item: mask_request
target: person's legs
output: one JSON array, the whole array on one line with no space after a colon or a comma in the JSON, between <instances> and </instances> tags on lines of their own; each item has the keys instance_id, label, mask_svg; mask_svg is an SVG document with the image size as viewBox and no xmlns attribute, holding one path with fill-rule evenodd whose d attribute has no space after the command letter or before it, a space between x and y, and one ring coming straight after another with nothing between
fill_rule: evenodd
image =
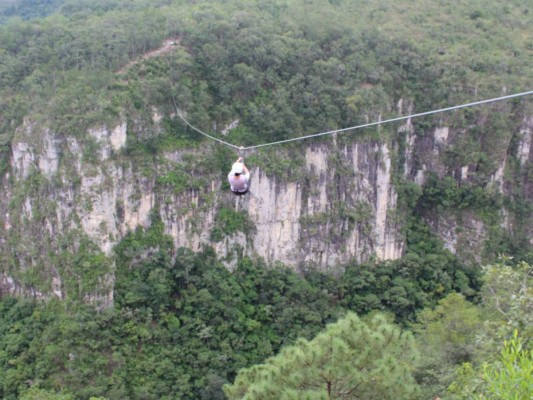
<instances>
[{"instance_id":1,"label":"person's legs","mask_svg":"<svg viewBox=\"0 0 533 400\"><path fill-rule=\"evenodd\" d=\"M247 192L248 194L249 189L245 189L247 190L243 192L236 191L232 191L232 193L234 193L236 195L241 196L246 194Z\"/></svg>"}]
</instances>

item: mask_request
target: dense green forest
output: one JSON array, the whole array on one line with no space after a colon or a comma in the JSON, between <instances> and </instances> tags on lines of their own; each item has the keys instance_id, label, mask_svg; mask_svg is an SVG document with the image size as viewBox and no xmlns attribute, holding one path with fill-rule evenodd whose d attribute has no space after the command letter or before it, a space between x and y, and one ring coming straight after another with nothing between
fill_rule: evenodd
<instances>
[{"instance_id":1,"label":"dense green forest","mask_svg":"<svg viewBox=\"0 0 533 400\"><path fill-rule=\"evenodd\" d=\"M227 270L209 246L197 253L174 246L155 211L149 228L128 233L109 258L88 241L57 256L57 266L73 277L64 281L68 298L41 300L0 296L0 397L6 399L159 399L398 398L415 399L530 398L533 394L533 287L533 254L526 228L533 209L521 184L532 172L523 173L509 150L511 189L502 194L484 190L498 162L494 156L503 139L515 132L520 119L533 113L532 100L519 100L414 121L417 135L443 122L458 129L483 121L484 127L445 154L449 167L468 160L478 165L468 185L459 185L451 175L442 180L431 174L423 188L403 179L401 158L394 163L399 208L405 211L406 254L399 260L354 262L338 266L336 274L288 265L267 265L263 260L240 256L234 271ZM124 119L131 121L126 150L114 157L131 159L144 175L156 176L154 165L163 151L198 148L206 143L174 116L176 104L196 126L215 134L238 116L241 123L224 138L243 145L257 144L397 116L400 99L411 103L417 112L529 89L533 80L533 11L530 0L473 0L462 2L445 0L215 1L157 0L0 0L0 176L7 174L12 143L25 120L85 143L87 161L96 145L85 135L87 128ZM426 214L460 209L473 211L491 226L491 238L477 260L462 260L447 250L423 219ZM251 157L250 161L283 180L298 180L302 159L267 150ZM222 208L210 235L214 242L237 231L252 231L245 215ZM191 162L195 171L207 175L223 171L231 153L215 146ZM85 301L111 269L114 274L113 307L102 309ZM203 182L189 183L182 168L157 176L157 189L181 192ZM401 148L402 144L393 127L359 132L359 137L385 137ZM502 230L494 214L505 205L515 219L512 233ZM142 124L151 119L154 106L163 113L163 131L156 134ZM43 177L30 176L25 191L53 188L53 180L40 187ZM14 255L1 255L2 271L17 263ZM39 275L25 270L28 281L39 286Z\"/></svg>"},{"instance_id":2,"label":"dense green forest","mask_svg":"<svg viewBox=\"0 0 533 400\"><path fill-rule=\"evenodd\" d=\"M367 320L359 338L342 337L354 346L336 351L372 351L358 361L361 366L333 364L333 370L359 370L352 383L363 382L362 392L373 398L419 398L428 398L436 394L453 399L469 399L475 394L502 399L496 381L506 377L491 377L490 368L499 371L510 362L509 373L518 376L520 384L507 389L506 393L531 394L531 371L533 359L528 349L532 333L532 268L528 264L510 265L504 260L485 269L482 280L474 274L469 278L444 260L451 256L439 249L425 259L412 253L402 261L347 265L344 275L337 277L315 271L299 274L282 266L271 267L246 258L230 273L208 248L197 254L187 249L174 249L170 237L163 234L161 224L157 222L147 231L140 229L123 240L117 248L115 308L99 310L80 302L55 300L44 303L28 299L3 298L1 302L0 339L0 393L2 398L123 399L224 398L222 387L233 382L239 370L262 362L290 345L314 338L328 324L354 311ZM512 349L516 362L502 360L499 353L514 331L523 345ZM246 385L246 379L269 390L284 390L281 382L261 384L258 379L242 376L235 385ZM400 340L397 345L379 336L382 329ZM294 365L281 375L301 371L302 365ZM241 389L228 390L230 398L240 398ZM381 386L368 384L369 379L385 380ZM282 365L305 362L298 357ZM251 398L285 398L268 394ZM319 384L317 391L312 398L322 398ZM355 328L343 331L345 336L359 330ZM442 257L440 265L433 260Z\"/></svg>"}]
</instances>

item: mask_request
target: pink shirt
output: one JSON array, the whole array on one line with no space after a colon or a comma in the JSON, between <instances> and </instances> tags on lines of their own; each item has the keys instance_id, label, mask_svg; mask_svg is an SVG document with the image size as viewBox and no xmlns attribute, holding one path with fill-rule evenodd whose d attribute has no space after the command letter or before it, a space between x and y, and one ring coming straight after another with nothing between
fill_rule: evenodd
<instances>
[{"instance_id":1,"label":"pink shirt","mask_svg":"<svg viewBox=\"0 0 533 400\"><path fill-rule=\"evenodd\" d=\"M228 175L228 179L231 186L231 190L234 191L243 192L247 190L248 188L249 174L244 173L238 176L238 177L231 173L229 174Z\"/></svg>"}]
</instances>

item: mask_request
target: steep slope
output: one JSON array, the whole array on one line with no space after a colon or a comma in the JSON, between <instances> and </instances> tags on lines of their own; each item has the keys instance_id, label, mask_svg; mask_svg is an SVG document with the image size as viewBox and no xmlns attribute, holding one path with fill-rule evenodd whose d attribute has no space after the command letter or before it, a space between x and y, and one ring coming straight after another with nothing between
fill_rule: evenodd
<instances>
[{"instance_id":1,"label":"steep slope","mask_svg":"<svg viewBox=\"0 0 533 400\"><path fill-rule=\"evenodd\" d=\"M113 248L127 233L160 218L176 246L198 250L211 245L230 269L243 254L300 268L317 268L334 272L350 261L399 259L406 253L412 218L422 219L466 265L490 259L502 252L525 258L530 257L533 192L531 183L533 102L526 98L315 140L245 154L253 175L251 195L237 200L227 189L225 174L236 153L199 137L176 118L176 103L193 123L213 132L227 131L225 139L238 144L254 144L457 104L523 90L531 78L531 34L522 18L532 19L518 0L516 9L480 13L476 5L462 5L463 31L452 30L458 22L435 14L450 9L446 1L438 7L422 0L417 5L384 2L372 6L356 1L324 8L339 20L339 26L330 27L317 5L276 3L265 9L250 2L243 11L233 2L225 10L207 2L201 6L165 5L148 11L139 0L131 10L112 7L82 25L67 13L32 23L14 22L1 33L17 32L3 47L8 61L1 77L5 116L1 117L2 191L0 198L0 292L77 298L109 304L113 297ZM160 44L179 37L171 51L157 54ZM59 50L65 53L59 61L49 55ZM446 27L438 36L432 29L437 26ZM21 71L16 68L22 60L29 60ZM388 21L375 30L375 20ZM351 21L357 10L357 24Z\"/></svg>"}]
</instances>

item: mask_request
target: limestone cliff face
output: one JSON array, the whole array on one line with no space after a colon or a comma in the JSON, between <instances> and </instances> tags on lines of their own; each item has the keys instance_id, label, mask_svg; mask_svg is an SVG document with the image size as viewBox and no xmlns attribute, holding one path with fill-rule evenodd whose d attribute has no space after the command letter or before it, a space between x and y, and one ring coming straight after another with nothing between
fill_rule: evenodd
<instances>
[{"instance_id":1,"label":"limestone cliff face","mask_svg":"<svg viewBox=\"0 0 533 400\"><path fill-rule=\"evenodd\" d=\"M257 231L248 250L272 261L278 260L294 266L310 263L326 269L353 259L360 261L365 260L373 253L380 259L394 259L401 256L403 243L396 226L391 220L391 213L394 209L397 195L391 183L391 162L389 146L385 143L352 143L348 145L335 146L340 154L333 160L330 146L311 145L307 147L305 155L307 177L305 181L287 184L276 180L259 170L253 170L252 195L245 198L242 205L256 225ZM340 173L338 163L342 164Z\"/></svg>"},{"instance_id":2,"label":"limestone cliff face","mask_svg":"<svg viewBox=\"0 0 533 400\"><path fill-rule=\"evenodd\" d=\"M404 253L405 245L402 229L404 218L397 209L398 194L394 184L394 165L400 163L405 178L422 186L429 172L435 172L441 177L451 172L441 156L461 137L462 132L443 126L421 135L415 135L411 120L398 129L405 137L401 147L395 141L371 139L337 141L335 137L320 144L308 143L303 146L305 163L300 180L286 182L253 165L251 194L239 199L221 188L221 174L210 175L201 189L172 192L157 190L157 175L144 174L134 162L123 155L128 128L125 122L113 127L104 127L88 131L90 147L73 138L67 138L27 121L17 130L12 148L11 169L2 179L4 188L0 196L0 291L33 295L37 297L66 296L64 277L78 276L63 255L67 249L74 258L82 237L108 255L112 255L114 245L130 231L139 226L149 226L153 209L159 210L167 233L173 237L176 246L198 250L205 244L212 245L231 269L238 254L263 257L268 263L278 261L297 268L309 264L327 271L351 260L364 261L374 256L380 259L397 259ZM443 239L450 250L459 253L481 248L488 232L482 221L473 216L463 223L456 214L427 216L430 224ZM210 237L221 205L246 212L256 228L247 235L238 232L214 243ZM518 133L517 156L523 170L530 168L533 161L533 117L521 121ZM113 272L112 267L97 276L98 284L82 293L88 301L99 299L105 303L112 302ZM505 190L505 172L510 143L509 139L500 152L497 166L490 177L488 184L501 191ZM456 180L467 181L474 165L453 165ZM165 154L168 163L181 164L187 151ZM533 198L531 183L524 174L522 181L526 197ZM502 212L502 225L512 230L512 224Z\"/></svg>"},{"instance_id":3,"label":"limestone cliff face","mask_svg":"<svg viewBox=\"0 0 533 400\"><path fill-rule=\"evenodd\" d=\"M468 141L473 139L475 129L485 130L494 128L486 127L481 122L479 127L468 126L460 129L452 129L448 127L440 127L425 135L414 135L411 123L402 128L407 131L404 172L406 177L420 185L424 185L429 174L434 172L441 178L447 175L453 176L460 186L468 185L474 182L490 193L498 193L506 197L512 193L520 195L525 203L533 203L533 188L529 172L533 162L533 144L531 139L533 130L533 119L527 115L516 124L516 131L504 130L498 133L496 143L483 143L483 139L478 139L491 158L484 166L474 153L469 158L451 163L448 159L460 148L469 146ZM444 242L445 247L464 260L470 259L475 262L480 262L484 247L489 239L489 228L480 216L469 210L450 210L445 213L434 213L424 216L432 229ZM529 241L529 245L533 245L533 226L530 214L525 221L510 216L509 210L502 208L492 218L497 219L502 231L512 234L518 226L525 227Z\"/></svg>"}]
</instances>

